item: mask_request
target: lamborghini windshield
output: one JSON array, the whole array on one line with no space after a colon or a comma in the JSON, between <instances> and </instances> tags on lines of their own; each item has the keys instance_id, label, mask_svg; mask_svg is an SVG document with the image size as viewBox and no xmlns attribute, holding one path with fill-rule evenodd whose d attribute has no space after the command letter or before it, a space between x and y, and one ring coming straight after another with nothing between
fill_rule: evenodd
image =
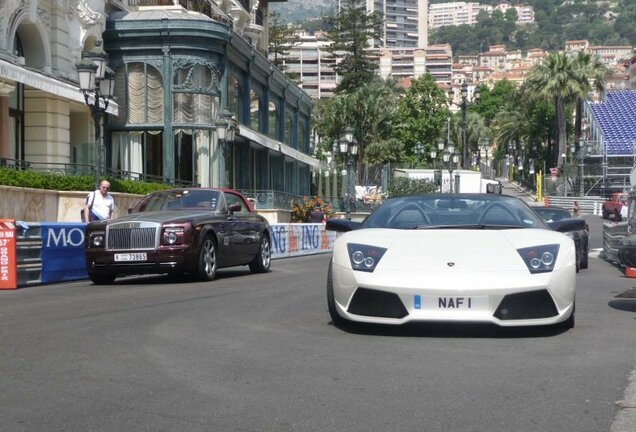
<instances>
[{"instance_id":1,"label":"lamborghini windshield","mask_svg":"<svg viewBox=\"0 0 636 432\"><path fill-rule=\"evenodd\" d=\"M397 197L388 199L362 223L364 228L428 229L463 229L490 229L537 228L549 229L545 223L531 208L518 198L510 196L491 194L423 194Z\"/></svg>"}]
</instances>

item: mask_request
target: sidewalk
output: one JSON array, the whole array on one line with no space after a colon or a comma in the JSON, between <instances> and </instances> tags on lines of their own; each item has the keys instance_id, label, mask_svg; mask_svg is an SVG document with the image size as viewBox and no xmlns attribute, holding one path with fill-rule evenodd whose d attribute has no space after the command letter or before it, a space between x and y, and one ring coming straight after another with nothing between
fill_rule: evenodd
<instances>
[{"instance_id":1,"label":"sidewalk","mask_svg":"<svg viewBox=\"0 0 636 432\"><path fill-rule=\"evenodd\" d=\"M503 191L502 193L516 196L520 198L529 204L533 205L537 205L536 196L536 192L532 190L526 188L516 181L510 181L504 177L499 177L494 179L501 183L503 187Z\"/></svg>"}]
</instances>

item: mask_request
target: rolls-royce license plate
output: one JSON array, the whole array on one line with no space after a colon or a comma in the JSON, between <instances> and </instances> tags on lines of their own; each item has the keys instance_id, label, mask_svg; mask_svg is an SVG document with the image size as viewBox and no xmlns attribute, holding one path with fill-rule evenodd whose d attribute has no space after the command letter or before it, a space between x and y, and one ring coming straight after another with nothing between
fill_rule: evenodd
<instances>
[{"instance_id":1,"label":"rolls-royce license plate","mask_svg":"<svg viewBox=\"0 0 636 432\"><path fill-rule=\"evenodd\" d=\"M147 254L145 253L119 253L114 255L114 260L117 262L140 261L146 261L147 259Z\"/></svg>"}]
</instances>

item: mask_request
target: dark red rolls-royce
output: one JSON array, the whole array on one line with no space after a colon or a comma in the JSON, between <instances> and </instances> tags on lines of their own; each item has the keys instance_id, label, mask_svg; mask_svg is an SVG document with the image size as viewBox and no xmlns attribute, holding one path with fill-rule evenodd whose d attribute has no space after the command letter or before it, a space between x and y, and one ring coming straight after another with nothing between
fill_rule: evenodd
<instances>
[{"instance_id":1,"label":"dark red rolls-royce","mask_svg":"<svg viewBox=\"0 0 636 432\"><path fill-rule=\"evenodd\" d=\"M144 197L126 216L104 221L90 222L86 228L86 258L89 277L96 284L111 284L117 276L140 274L193 273L198 280L207 281L212 280L218 268L246 265L255 273L269 272L271 260L271 230L268 221L256 212L250 202L238 192L230 189L198 188L186 188L154 192Z\"/></svg>"}]
</instances>

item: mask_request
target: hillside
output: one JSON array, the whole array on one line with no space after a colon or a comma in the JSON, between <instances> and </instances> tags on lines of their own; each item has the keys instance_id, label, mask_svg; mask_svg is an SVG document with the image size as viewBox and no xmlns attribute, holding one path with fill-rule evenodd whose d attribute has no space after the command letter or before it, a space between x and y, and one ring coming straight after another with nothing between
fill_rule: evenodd
<instances>
[{"instance_id":1,"label":"hillside","mask_svg":"<svg viewBox=\"0 0 636 432\"><path fill-rule=\"evenodd\" d=\"M323 16L333 15L337 5L337 0L288 0L285 2L269 3L270 11L279 12L282 21L297 24L301 24L307 20Z\"/></svg>"},{"instance_id":2,"label":"hillside","mask_svg":"<svg viewBox=\"0 0 636 432\"><path fill-rule=\"evenodd\" d=\"M502 15L486 18L474 26L445 27L429 33L429 44L450 42L456 54L476 54L490 45L504 44L510 49L544 48L548 50L561 49L566 40L588 39L592 45L636 45L636 0L595 1L591 0L511 0L511 4L522 4L534 6L536 21L534 25L518 26L513 22L508 22ZM311 18L333 15L337 5L337 0L288 0L287 2L270 4L270 9L279 13L283 21L302 25ZM493 5L501 2L501 0L479 0L480 3ZM449 0L429 0L430 4ZM310 29L315 27L315 22L311 26L307 24Z\"/></svg>"}]
</instances>

